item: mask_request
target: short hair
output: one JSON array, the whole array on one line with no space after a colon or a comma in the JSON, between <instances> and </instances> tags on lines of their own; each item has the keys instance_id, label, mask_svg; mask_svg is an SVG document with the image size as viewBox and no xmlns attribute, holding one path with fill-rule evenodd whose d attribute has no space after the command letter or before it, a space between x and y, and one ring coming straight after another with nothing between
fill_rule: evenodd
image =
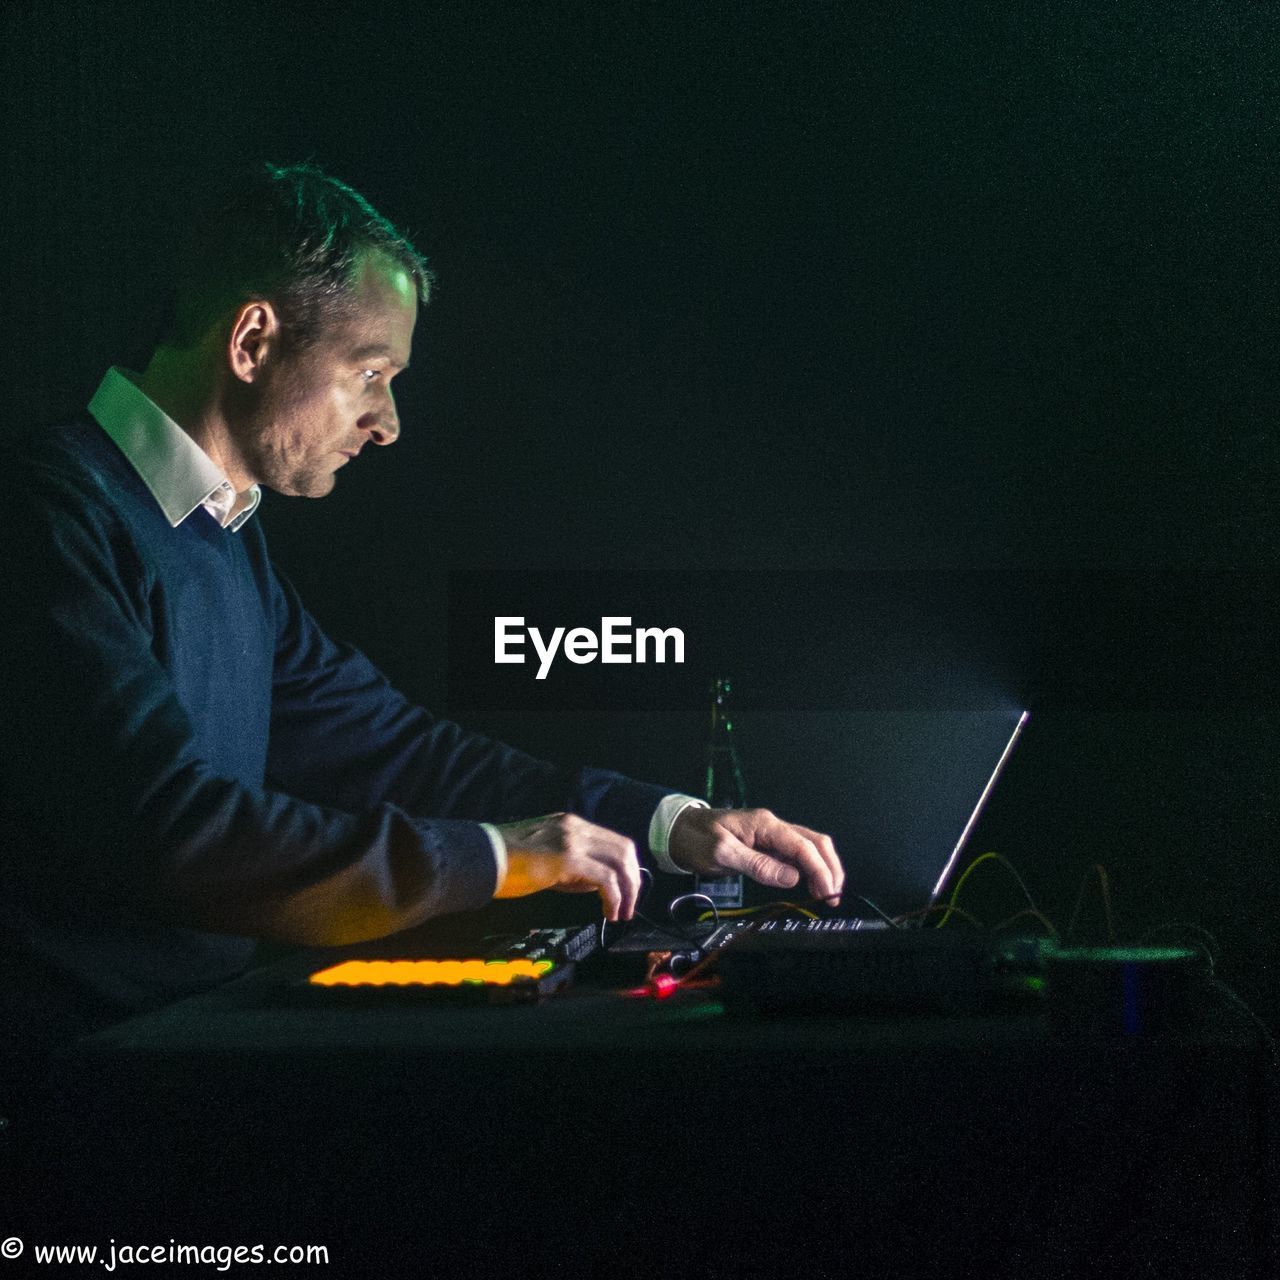
<instances>
[{"instance_id":1,"label":"short hair","mask_svg":"<svg viewBox=\"0 0 1280 1280\"><path fill-rule=\"evenodd\" d=\"M371 250L387 254L412 276L421 303L428 302L434 277L425 260L406 235L349 186L309 163L287 166L264 164L194 223L180 257L161 344L185 349L197 344L212 326L255 297L271 302L280 316L286 341L298 349L313 344L326 324L351 313L356 268L362 253Z\"/></svg>"}]
</instances>

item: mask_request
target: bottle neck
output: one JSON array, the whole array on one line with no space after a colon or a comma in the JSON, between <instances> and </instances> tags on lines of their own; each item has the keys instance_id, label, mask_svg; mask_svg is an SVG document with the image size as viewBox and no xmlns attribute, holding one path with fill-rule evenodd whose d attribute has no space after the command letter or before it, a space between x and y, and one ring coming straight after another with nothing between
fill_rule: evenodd
<instances>
[{"instance_id":1,"label":"bottle neck","mask_svg":"<svg viewBox=\"0 0 1280 1280\"><path fill-rule=\"evenodd\" d=\"M746 803L743 776L734 741L732 720L728 703L729 685L728 680L716 680L712 687L711 715L707 745L707 769L705 799L715 808L743 808Z\"/></svg>"}]
</instances>

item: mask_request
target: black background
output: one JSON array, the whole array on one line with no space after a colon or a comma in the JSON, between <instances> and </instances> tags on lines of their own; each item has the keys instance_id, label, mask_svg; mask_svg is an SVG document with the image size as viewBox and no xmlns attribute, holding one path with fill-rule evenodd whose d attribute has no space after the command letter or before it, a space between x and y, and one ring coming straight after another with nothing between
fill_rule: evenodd
<instances>
[{"instance_id":1,"label":"black background","mask_svg":"<svg viewBox=\"0 0 1280 1280\"><path fill-rule=\"evenodd\" d=\"M405 431L395 450L367 451L323 503L269 499L263 512L277 560L330 631L364 647L409 694L550 754L581 756L681 786L697 786L703 677L730 661L743 692L742 734L762 685L808 704L840 705L846 672L812 636L838 633L852 605L823 575L914 571L947 585L979 572L1003 601L976 652L992 658L990 696L1037 697L1035 723L979 837L1014 860L1061 921L1089 864L1107 864L1126 934L1177 918L1212 928L1247 993L1273 1009L1276 716L1271 677L1276 585L1277 18L1272 4L687 4L499 6L60 3L14 2L4 8L4 418L12 430L85 404L106 364L144 362L165 291L165 256L202 190L243 161L316 159L412 231L440 277L399 396ZM707 627L733 644L654 688L641 714L625 684L573 686L558 701L504 709L474 677L450 687L450 577L496 569L579 576L582 624L616 572L703 573ZM757 801L785 780L749 776ZM993 877L994 911L1019 905Z\"/></svg>"}]
</instances>

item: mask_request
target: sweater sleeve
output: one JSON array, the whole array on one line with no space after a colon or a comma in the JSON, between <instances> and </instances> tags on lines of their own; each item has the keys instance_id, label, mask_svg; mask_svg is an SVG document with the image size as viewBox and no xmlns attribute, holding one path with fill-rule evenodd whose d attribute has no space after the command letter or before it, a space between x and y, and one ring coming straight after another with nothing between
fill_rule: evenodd
<instances>
[{"instance_id":1,"label":"sweater sleeve","mask_svg":"<svg viewBox=\"0 0 1280 1280\"><path fill-rule=\"evenodd\" d=\"M289 583L271 574L272 596L278 626L268 775L289 793L356 812L391 803L412 813L497 822L566 810L630 836L643 858L649 844L650 822L660 802L673 792L602 769L567 770L438 718L402 697L360 652L330 640L304 609Z\"/></svg>"},{"instance_id":2,"label":"sweater sleeve","mask_svg":"<svg viewBox=\"0 0 1280 1280\"><path fill-rule=\"evenodd\" d=\"M363 806L347 806L345 794L325 803L219 774L196 750L191 722L164 667L154 655L146 569L128 532L88 481L37 470L24 475L2 519L9 551L0 570L7 620L3 629L4 797L20 839L0 853L0 867L42 896L89 903L113 918L150 920L210 931L328 945L380 937L437 914L483 905L496 887L493 851L481 826L468 820L418 817L392 798L408 794L390 785ZM452 751L467 762L489 749L455 747L451 729L439 731L431 748L402 745L407 757ZM469 796L465 765L440 792ZM282 672L282 698L297 690L297 672Z\"/></svg>"}]
</instances>

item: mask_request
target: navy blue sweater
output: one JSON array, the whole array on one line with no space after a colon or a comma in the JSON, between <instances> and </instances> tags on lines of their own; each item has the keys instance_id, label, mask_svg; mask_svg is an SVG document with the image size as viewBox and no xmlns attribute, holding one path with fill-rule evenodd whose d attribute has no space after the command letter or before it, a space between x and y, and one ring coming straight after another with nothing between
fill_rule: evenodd
<instances>
[{"instance_id":1,"label":"navy blue sweater","mask_svg":"<svg viewBox=\"0 0 1280 1280\"><path fill-rule=\"evenodd\" d=\"M0 683L0 998L11 1035L98 1023L219 982L243 968L258 937L325 946L384 936L438 914L483 905L496 887L493 854L479 820L498 821L566 808L628 835L644 850L651 813L666 791L594 769L573 774L440 720L403 699L360 653L328 640L270 565L258 519L230 534L200 508L174 529L118 447L87 420L44 432L9 450L3 503L3 679Z\"/></svg>"}]
</instances>

